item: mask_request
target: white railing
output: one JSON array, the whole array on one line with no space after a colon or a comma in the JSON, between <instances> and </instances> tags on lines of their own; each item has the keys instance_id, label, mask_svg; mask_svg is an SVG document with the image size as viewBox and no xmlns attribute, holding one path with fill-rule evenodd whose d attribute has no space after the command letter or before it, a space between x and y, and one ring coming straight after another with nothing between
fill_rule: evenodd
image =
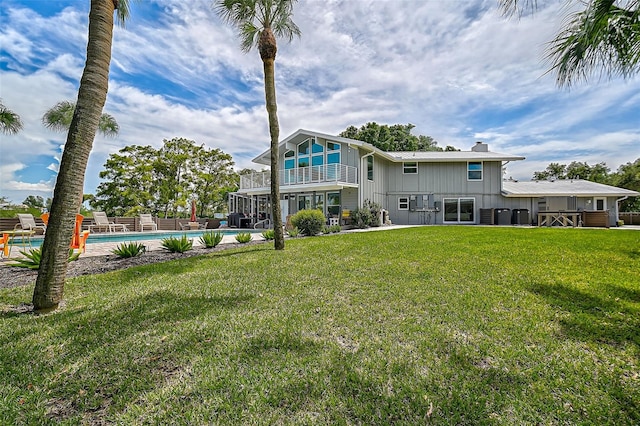
<instances>
[{"instance_id":1,"label":"white railing","mask_svg":"<svg viewBox=\"0 0 640 426\"><path fill-rule=\"evenodd\" d=\"M327 164L329 165L313 166L282 170L279 171L280 187L285 186L333 182L337 183L358 184L358 168L341 164ZM258 172L241 176L240 185L240 190L249 190L254 189L269 188L271 183L270 172Z\"/></svg>"}]
</instances>

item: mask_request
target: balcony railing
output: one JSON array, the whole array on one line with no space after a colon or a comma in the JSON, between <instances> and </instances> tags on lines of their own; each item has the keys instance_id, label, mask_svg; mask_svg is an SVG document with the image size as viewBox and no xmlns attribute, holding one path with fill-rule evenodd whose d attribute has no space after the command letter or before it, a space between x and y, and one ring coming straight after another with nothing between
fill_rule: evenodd
<instances>
[{"instance_id":1,"label":"balcony railing","mask_svg":"<svg viewBox=\"0 0 640 426\"><path fill-rule=\"evenodd\" d=\"M313 166L282 170L279 171L279 176L280 186L302 185L306 184L327 183L358 184L358 168L341 164L327 164L329 165ZM269 188L271 183L270 172L258 172L241 176L240 185L240 190L251 190Z\"/></svg>"}]
</instances>

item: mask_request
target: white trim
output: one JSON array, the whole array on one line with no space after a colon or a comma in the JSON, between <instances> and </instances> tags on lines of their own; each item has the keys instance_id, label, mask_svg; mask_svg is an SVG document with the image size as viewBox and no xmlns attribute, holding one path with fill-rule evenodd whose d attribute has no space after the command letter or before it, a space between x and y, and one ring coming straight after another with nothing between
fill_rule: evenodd
<instances>
[{"instance_id":1,"label":"white trim","mask_svg":"<svg viewBox=\"0 0 640 426\"><path fill-rule=\"evenodd\" d=\"M479 182L483 181L484 175L484 166L483 161L467 161L466 175L467 181L472 182ZM480 179L471 179L469 178L469 174L472 170L469 169L469 165L472 163L479 163L480 165ZM477 172L477 170L473 170L473 172Z\"/></svg>"},{"instance_id":2,"label":"white trim","mask_svg":"<svg viewBox=\"0 0 640 426\"><path fill-rule=\"evenodd\" d=\"M594 197L593 200L593 208L596 210L598 210L597 206L597 202L600 200L604 201L603 202L603 207L602 211L606 211L607 209L607 198L605 197Z\"/></svg>"},{"instance_id":3,"label":"white trim","mask_svg":"<svg viewBox=\"0 0 640 426\"><path fill-rule=\"evenodd\" d=\"M476 201L475 197L446 197L442 199L442 212L443 224L476 224ZM472 215L474 220L468 221L464 221L460 220L460 200L473 200L473 211ZM457 220L454 221L446 220L446 200L453 200L457 201Z\"/></svg>"},{"instance_id":4,"label":"white trim","mask_svg":"<svg viewBox=\"0 0 640 426\"><path fill-rule=\"evenodd\" d=\"M418 163L417 161L406 161L402 163L403 176L404 175L416 175L420 172L417 171L419 170ZM407 172L406 169L408 168L412 169L415 168L415 172ZM407 164L415 164L415 166L407 166Z\"/></svg>"},{"instance_id":5,"label":"white trim","mask_svg":"<svg viewBox=\"0 0 640 426\"><path fill-rule=\"evenodd\" d=\"M407 196L403 196L405 197L398 197L398 210L401 211L405 211L409 210L409 197ZM401 204L405 204L406 206L405 208L401 207ZM404 202L400 200L405 200Z\"/></svg>"}]
</instances>

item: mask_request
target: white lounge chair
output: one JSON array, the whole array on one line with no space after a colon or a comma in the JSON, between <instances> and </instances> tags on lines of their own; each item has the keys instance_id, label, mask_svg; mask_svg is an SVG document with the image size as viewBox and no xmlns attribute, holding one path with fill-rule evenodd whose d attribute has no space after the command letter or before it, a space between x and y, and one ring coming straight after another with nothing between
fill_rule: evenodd
<instances>
[{"instance_id":1,"label":"white lounge chair","mask_svg":"<svg viewBox=\"0 0 640 426\"><path fill-rule=\"evenodd\" d=\"M112 232L117 230L124 231L128 231L127 227L123 224L119 224L112 222L110 222L106 214L107 213L97 211L93 213L93 218L95 223L89 226L89 230L91 231L96 228L100 231L103 229L107 230L108 232Z\"/></svg>"},{"instance_id":2,"label":"white lounge chair","mask_svg":"<svg viewBox=\"0 0 640 426\"><path fill-rule=\"evenodd\" d=\"M32 214L17 214L19 220L19 224L14 227L14 231L15 230L19 229L32 231L36 232L37 229L41 229L43 233L46 232L46 225L37 225L34 218Z\"/></svg>"},{"instance_id":3,"label":"white lounge chair","mask_svg":"<svg viewBox=\"0 0 640 426\"><path fill-rule=\"evenodd\" d=\"M151 230L157 231L157 225L153 220L153 218L151 214L140 214L140 228L141 232L145 230L146 227L151 228Z\"/></svg>"}]
</instances>

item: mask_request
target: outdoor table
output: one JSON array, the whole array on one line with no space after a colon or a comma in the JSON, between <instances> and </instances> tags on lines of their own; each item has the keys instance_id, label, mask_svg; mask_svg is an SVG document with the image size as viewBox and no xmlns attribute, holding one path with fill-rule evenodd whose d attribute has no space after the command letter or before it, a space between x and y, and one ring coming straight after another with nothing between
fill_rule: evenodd
<instances>
[{"instance_id":1,"label":"outdoor table","mask_svg":"<svg viewBox=\"0 0 640 426\"><path fill-rule=\"evenodd\" d=\"M21 245L26 251L27 243L30 248L32 247L31 240L31 236L35 235L35 230L4 230L0 232L2 232L3 238L6 242L3 248L3 254L5 257L9 257L12 244L15 244L15 238L20 236Z\"/></svg>"},{"instance_id":2,"label":"outdoor table","mask_svg":"<svg viewBox=\"0 0 640 426\"><path fill-rule=\"evenodd\" d=\"M580 225L580 220L581 212L575 211L542 211L538 213L538 226L552 226L557 225L565 227L567 226L571 226L575 227Z\"/></svg>"}]
</instances>

